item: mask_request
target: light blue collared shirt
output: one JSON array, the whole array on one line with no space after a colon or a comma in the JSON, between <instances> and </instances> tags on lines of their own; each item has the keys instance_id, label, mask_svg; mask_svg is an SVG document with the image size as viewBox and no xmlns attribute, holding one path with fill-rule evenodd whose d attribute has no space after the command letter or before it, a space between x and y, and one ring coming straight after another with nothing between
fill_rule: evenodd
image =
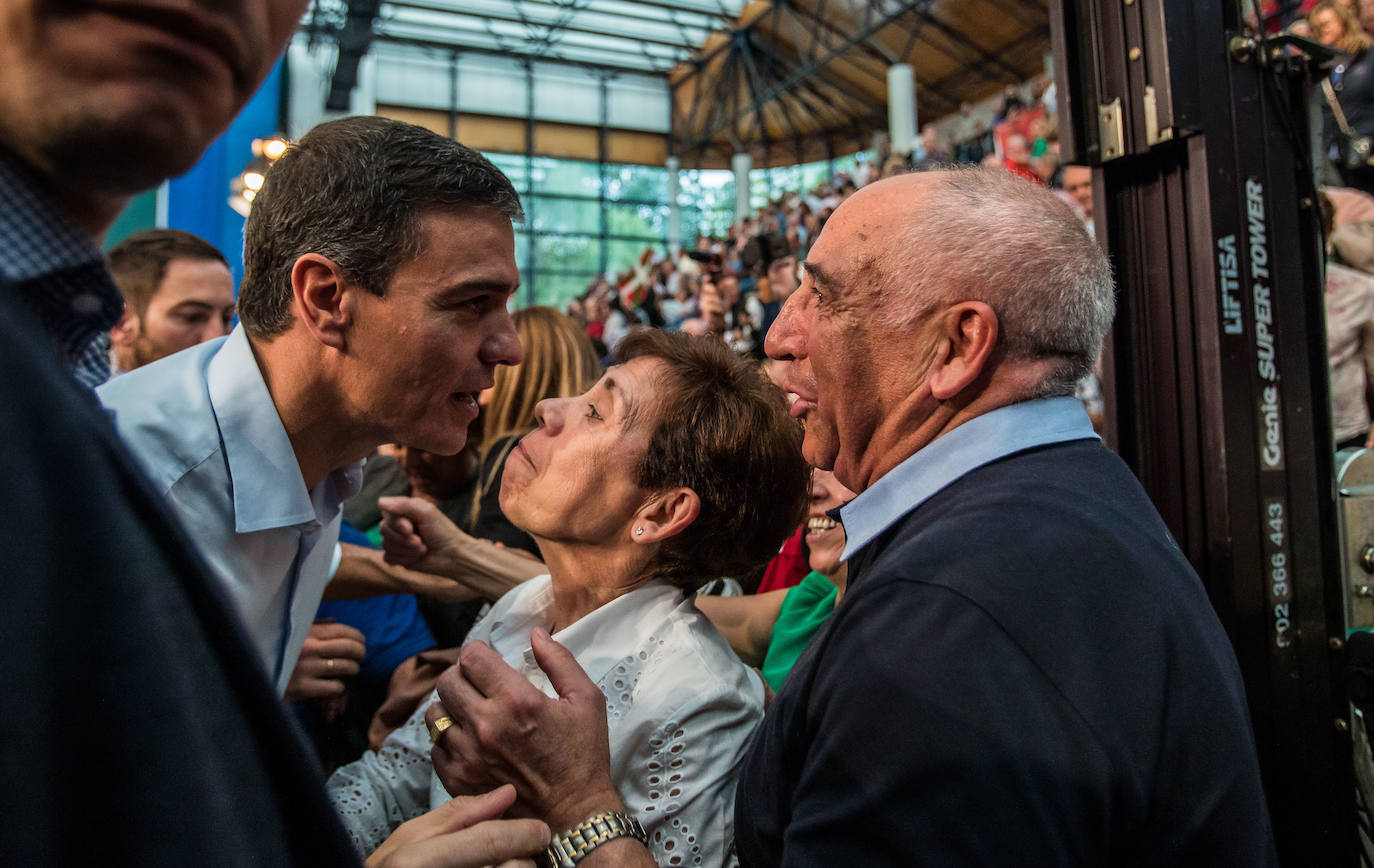
<instances>
[{"instance_id":1,"label":"light blue collared shirt","mask_svg":"<svg viewBox=\"0 0 1374 868\"><path fill-rule=\"evenodd\" d=\"M292 447L241 325L227 337L213 340L122 375L96 391L101 401L114 415L118 431L227 590L280 693L284 691L326 586L335 568L342 503L361 487L361 463L334 471L312 491L307 491Z\"/></svg>"},{"instance_id":2,"label":"light blue collared shirt","mask_svg":"<svg viewBox=\"0 0 1374 868\"><path fill-rule=\"evenodd\" d=\"M1034 447L1077 440L1098 438L1081 403L1073 397L1056 397L1008 405L979 416L942 435L895 467L840 510L847 540L843 556L846 560L918 506L969 472L1011 454Z\"/></svg>"}]
</instances>

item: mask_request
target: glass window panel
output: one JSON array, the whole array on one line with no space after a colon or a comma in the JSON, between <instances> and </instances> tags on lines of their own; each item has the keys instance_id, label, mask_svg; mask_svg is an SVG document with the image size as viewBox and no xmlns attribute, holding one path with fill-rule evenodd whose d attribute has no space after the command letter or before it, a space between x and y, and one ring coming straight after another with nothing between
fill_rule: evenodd
<instances>
[{"instance_id":1,"label":"glass window panel","mask_svg":"<svg viewBox=\"0 0 1374 868\"><path fill-rule=\"evenodd\" d=\"M595 198L600 195L601 183L600 168L598 163L540 157L535 157L532 161L532 192L537 193L552 193L582 195Z\"/></svg>"},{"instance_id":2,"label":"glass window panel","mask_svg":"<svg viewBox=\"0 0 1374 868\"><path fill-rule=\"evenodd\" d=\"M683 210L683 228L684 236L688 242L692 241L695 233L699 231L709 235L724 235L733 221L735 202L735 180L732 172L724 170L689 170L681 173L679 203ZM689 211L697 216L689 218Z\"/></svg>"},{"instance_id":3,"label":"glass window panel","mask_svg":"<svg viewBox=\"0 0 1374 868\"><path fill-rule=\"evenodd\" d=\"M536 274L546 271L569 272L597 272L600 268L601 242L599 238L592 236L571 236L535 235L534 270Z\"/></svg>"},{"instance_id":4,"label":"glass window panel","mask_svg":"<svg viewBox=\"0 0 1374 868\"><path fill-rule=\"evenodd\" d=\"M511 180L516 189L523 194L527 189L526 158L522 155L489 152L483 154Z\"/></svg>"},{"instance_id":5,"label":"glass window panel","mask_svg":"<svg viewBox=\"0 0 1374 868\"><path fill-rule=\"evenodd\" d=\"M799 177L798 190L805 193L810 191L822 183L830 180L830 166L828 161L820 161L799 166Z\"/></svg>"},{"instance_id":6,"label":"glass window panel","mask_svg":"<svg viewBox=\"0 0 1374 868\"><path fill-rule=\"evenodd\" d=\"M608 164L606 167L605 188L606 197L611 200L634 200L661 203L666 201L668 190L667 170L663 168L631 165Z\"/></svg>"},{"instance_id":7,"label":"glass window panel","mask_svg":"<svg viewBox=\"0 0 1374 868\"><path fill-rule=\"evenodd\" d=\"M611 239L606 242L607 248L607 264L606 273L613 278L618 274L633 269L637 264L640 257L646 249L653 251L654 258L661 258L664 254L662 242L652 241L640 241L617 239Z\"/></svg>"},{"instance_id":8,"label":"glass window panel","mask_svg":"<svg viewBox=\"0 0 1374 868\"><path fill-rule=\"evenodd\" d=\"M835 159L835 170L837 174L844 173L853 177L858 166L862 163L871 162L874 158L874 152L870 151L861 151L854 154Z\"/></svg>"},{"instance_id":9,"label":"glass window panel","mask_svg":"<svg viewBox=\"0 0 1374 868\"><path fill-rule=\"evenodd\" d=\"M766 207L769 197L769 181L768 176L769 170L763 169L756 169L750 171L750 205L752 210Z\"/></svg>"},{"instance_id":10,"label":"glass window panel","mask_svg":"<svg viewBox=\"0 0 1374 868\"><path fill-rule=\"evenodd\" d=\"M720 204L707 209L683 209L683 229L684 237L688 243L693 242L697 233L718 236L724 236L734 221L734 207L733 202L726 204Z\"/></svg>"},{"instance_id":11,"label":"glass window panel","mask_svg":"<svg viewBox=\"0 0 1374 868\"><path fill-rule=\"evenodd\" d=\"M787 193L800 191L801 185L801 166L788 166L775 168L769 171L769 198L774 201Z\"/></svg>"},{"instance_id":12,"label":"glass window panel","mask_svg":"<svg viewBox=\"0 0 1374 868\"><path fill-rule=\"evenodd\" d=\"M525 269L528 259L530 236L528 231L523 229L518 229L515 233L515 254L517 267L523 271Z\"/></svg>"},{"instance_id":13,"label":"glass window panel","mask_svg":"<svg viewBox=\"0 0 1374 868\"><path fill-rule=\"evenodd\" d=\"M679 241L682 245L689 248L694 245L696 236L702 230L703 212L698 206L682 206L680 210L680 225L681 237Z\"/></svg>"},{"instance_id":14,"label":"glass window panel","mask_svg":"<svg viewBox=\"0 0 1374 868\"><path fill-rule=\"evenodd\" d=\"M600 233L600 203L596 200L561 199L533 196L526 203L528 221L535 232L553 232Z\"/></svg>"},{"instance_id":15,"label":"glass window panel","mask_svg":"<svg viewBox=\"0 0 1374 868\"><path fill-rule=\"evenodd\" d=\"M607 203L606 208L607 226L608 234L614 236L641 236L656 239L662 238L667 233L668 205L650 205L619 203Z\"/></svg>"},{"instance_id":16,"label":"glass window panel","mask_svg":"<svg viewBox=\"0 0 1374 868\"><path fill-rule=\"evenodd\" d=\"M564 311L568 303L586 290L588 286L596 277L595 273L581 275L537 273L534 278L531 304L548 305Z\"/></svg>"}]
</instances>

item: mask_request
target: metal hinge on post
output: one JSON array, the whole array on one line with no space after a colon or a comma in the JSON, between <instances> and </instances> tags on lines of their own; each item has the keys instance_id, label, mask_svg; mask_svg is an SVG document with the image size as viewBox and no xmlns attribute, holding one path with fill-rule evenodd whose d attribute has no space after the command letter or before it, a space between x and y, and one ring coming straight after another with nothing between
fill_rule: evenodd
<instances>
[{"instance_id":1,"label":"metal hinge on post","mask_svg":"<svg viewBox=\"0 0 1374 868\"><path fill-rule=\"evenodd\" d=\"M1174 130L1170 127L1160 128L1158 114L1157 93L1153 86L1147 85L1145 89L1144 104L1144 111L1147 145L1152 146L1174 139Z\"/></svg>"},{"instance_id":2,"label":"metal hinge on post","mask_svg":"<svg viewBox=\"0 0 1374 868\"><path fill-rule=\"evenodd\" d=\"M1124 137L1121 104L1119 96L1110 103L1098 105L1098 129L1101 154L1101 159L1105 162L1124 156Z\"/></svg>"}]
</instances>

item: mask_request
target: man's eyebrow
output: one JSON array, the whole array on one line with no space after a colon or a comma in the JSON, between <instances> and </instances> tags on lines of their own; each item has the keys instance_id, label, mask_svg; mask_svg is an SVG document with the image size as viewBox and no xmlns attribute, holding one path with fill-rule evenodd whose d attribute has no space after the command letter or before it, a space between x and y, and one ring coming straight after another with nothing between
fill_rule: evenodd
<instances>
[{"instance_id":1,"label":"man's eyebrow","mask_svg":"<svg viewBox=\"0 0 1374 868\"><path fill-rule=\"evenodd\" d=\"M813 281L823 286L832 287L836 285L834 277L817 265L808 262L803 265L805 272L811 276Z\"/></svg>"},{"instance_id":2,"label":"man's eyebrow","mask_svg":"<svg viewBox=\"0 0 1374 868\"><path fill-rule=\"evenodd\" d=\"M189 307L213 311L219 308L207 302L195 299L187 299L179 302L173 306L170 310L174 311ZM229 307L235 307L235 304Z\"/></svg>"},{"instance_id":3,"label":"man's eyebrow","mask_svg":"<svg viewBox=\"0 0 1374 868\"><path fill-rule=\"evenodd\" d=\"M501 281L477 279L477 280L463 282L446 288L441 294L441 298L446 300L452 297L463 296L487 292L505 295L514 294L519 288L518 284L514 287Z\"/></svg>"}]
</instances>

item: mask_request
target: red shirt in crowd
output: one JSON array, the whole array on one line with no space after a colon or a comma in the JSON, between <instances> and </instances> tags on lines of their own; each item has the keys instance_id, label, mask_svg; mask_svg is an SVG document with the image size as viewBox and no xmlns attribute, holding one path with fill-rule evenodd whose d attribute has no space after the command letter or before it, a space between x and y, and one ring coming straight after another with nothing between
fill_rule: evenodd
<instances>
[{"instance_id":1,"label":"red shirt in crowd","mask_svg":"<svg viewBox=\"0 0 1374 868\"><path fill-rule=\"evenodd\" d=\"M1012 173L1039 184L1043 186L1046 182L1043 178L1028 165L1016 163L1008 159L1004 159L1003 163L1005 168Z\"/></svg>"}]
</instances>

